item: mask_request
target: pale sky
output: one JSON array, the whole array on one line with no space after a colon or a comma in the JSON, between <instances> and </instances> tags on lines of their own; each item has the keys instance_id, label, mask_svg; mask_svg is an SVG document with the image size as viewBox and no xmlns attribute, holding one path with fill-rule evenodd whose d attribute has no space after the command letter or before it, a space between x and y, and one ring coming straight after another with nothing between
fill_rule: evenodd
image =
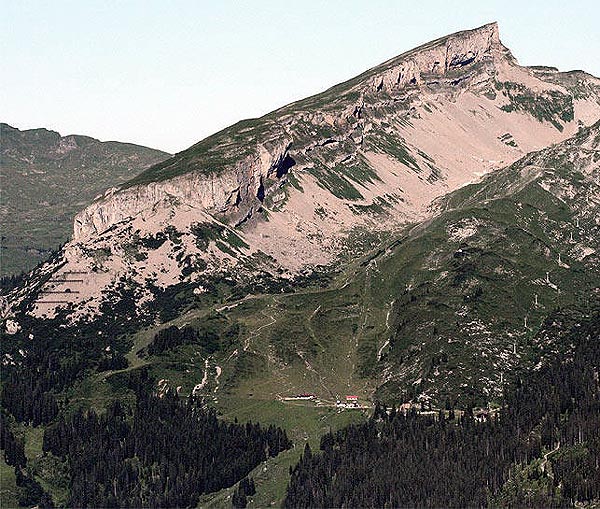
<instances>
[{"instance_id":1,"label":"pale sky","mask_svg":"<svg viewBox=\"0 0 600 509\"><path fill-rule=\"evenodd\" d=\"M45 127L67 134L84 134L101 139L134 142L174 153L241 119L261 116L278 107L326 89L415 46L453 32L499 21L501 39L523 65L551 65L563 70L582 69L600 77L600 3L596 0L501 0L418 0L404 1L304 0L118 1L104 0L52 1L0 0L0 120L21 129Z\"/></svg>"}]
</instances>

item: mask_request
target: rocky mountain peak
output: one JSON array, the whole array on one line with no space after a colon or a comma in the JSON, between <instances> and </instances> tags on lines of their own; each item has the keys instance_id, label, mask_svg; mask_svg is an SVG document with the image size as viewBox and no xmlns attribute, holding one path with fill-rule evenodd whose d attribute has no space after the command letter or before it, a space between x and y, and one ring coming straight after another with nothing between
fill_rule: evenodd
<instances>
[{"instance_id":1,"label":"rocky mountain peak","mask_svg":"<svg viewBox=\"0 0 600 509\"><path fill-rule=\"evenodd\" d=\"M161 200L167 195L183 199L186 203L227 216L236 225L244 221L263 205L264 197L277 192L286 181L287 165L297 170L335 165L342 161L352 163L365 142L365 134L381 130L391 117L409 117L423 93L437 92L454 94L476 81L487 81L494 72L495 58L510 56L510 52L500 43L497 22L476 29L456 33L439 39L402 54L352 79L318 95L282 108L262 118L241 122L202 141L170 159L150 169L121 188L110 190L105 197L77 217L74 228L75 239L85 239ZM340 152L332 161L327 160L333 151Z\"/></svg>"},{"instance_id":2,"label":"rocky mountain peak","mask_svg":"<svg viewBox=\"0 0 600 509\"><path fill-rule=\"evenodd\" d=\"M377 71L370 84L378 91L383 89L390 90L408 85L417 85L456 70L460 70L466 66L492 60L498 56L510 57L510 52L500 41L498 24L494 22L472 30L459 32L436 40L393 58L373 70Z\"/></svg>"}]
</instances>

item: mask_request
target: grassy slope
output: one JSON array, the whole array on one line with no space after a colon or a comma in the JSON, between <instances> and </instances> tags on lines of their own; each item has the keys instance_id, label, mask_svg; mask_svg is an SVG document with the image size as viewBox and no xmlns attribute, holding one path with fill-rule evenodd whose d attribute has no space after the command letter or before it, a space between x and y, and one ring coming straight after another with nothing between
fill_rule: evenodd
<instances>
[{"instance_id":1,"label":"grassy slope","mask_svg":"<svg viewBox=\"0 0 600 509\"><path fill-rule=\"evenodd\" d=\"M3 453L0 462L0 507L5 508L9 508L18 507L17 489L14 471L14 467L7 465L4 459Z\"/></svg>"},{"instance_id":2,"label":"grassy slope","mask_svg":"<svg viewBox=\"0 0 600 509\"><path fill-rule=\"evenodd\" d=\"M360 422L365 419L365 412L358 410L342 411L331 408L315 408L309 405L295 404L286 404L275 401L264 401L250 404L245 400L226 401L223 405L229 408L222 417L230 419L236 418L241 422L255 419L257 415L266 424L274 424L287 430L294 443L294 448L268 460L254 469L250 476L254 478L258 492L251 500L248 507L260 507L279 506L284 497L288 482L289 468L296 464L304 448L304 444L308 442L313 450L318 449L321 436L330 430L337 430L349 424ZM230 498L236 486L205 496L199 502L199 507L226 507L231 504Z\"/></svg>"},{"instance_id":3,"label":"grassy slope","mask_svg":"<svg viewBox=\"0 0 600 509\"><path fill-rule=\"evenodd\" d=\"M460 387L476 387L476 392L463 396L480 400L499 397L501 373L529 369L543 354L543 346L530 343L544 318L555 308L580 301L599 283L592 259L579 260L577 249L597 243L593 221L577 221L594 210L586 196L596 190L561 154L559 150L540 155L537 160L528 160L454 193L445 201L445 213L381 248L377 253L348 267L330 288L275 296L261 296L221 312L228 320L245 325L239 342L213 361L225 370L221 382L241 397L275 397L297 391L310 391L329 401L352 391L367 399L372 393L383 369L389 382L379 396L394 399L416 382L415 393L429 392L438 399L467 392ZM553 179L575 196L569 201L557 197L543 186ZM187 390L199 381L198 370L175 378ZM173 377L178 353L160 368L165 378ZM580 209L588 200L592 209ZM390 346L382 348L389 338Z\"/></svg>"}]
</instances>

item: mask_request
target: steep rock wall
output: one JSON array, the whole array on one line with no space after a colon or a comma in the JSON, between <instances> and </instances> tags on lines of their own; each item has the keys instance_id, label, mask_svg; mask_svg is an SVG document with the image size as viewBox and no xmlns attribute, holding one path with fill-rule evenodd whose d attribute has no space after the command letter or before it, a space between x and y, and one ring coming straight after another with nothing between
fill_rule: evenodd
<instances>
[{"instance_id":1,"label":"steep rock wall","mask_svg":"<svg viewBox=\"0 0 600 509\"><path fill-rule=\"evenodd\" d=\"M261 193L267 181L277 179L277 168L282 164L290 146L290 139L283 139L276 142L257 146L251 155L246 156L235 166L233 171L219 174L210 173L206 174L195 172L161 182L155 182L122 190L113 187L101 198L77 215L74 222L74 241L81 241L105 231L114 224L132 217L160 202L167 200L177 200L208 211L229 216L235 219L246 216L262 200Z\"/></svg>"},{"instance_id":2,"label":"steep rock wall","mask_svg":"<svg viewBox=\"0 0 600 509\"><path fill-rule=\"evenodd\" d=\"M113 188L93 204L76 216L74 223L74 240L82 240L106 230L112 225L131 217L165 199L176 199L211 212L226 215L231 222L240 221L253 213L258 201L262 201L261 193L269 192L269 180L279 177L277 170L286 156L298 127L298 120L306 120L318 130L320 126L335 125L337 139L351 139L353 135L362 136L353 131L363 123L358 121L357 106L350 106L346 112L347 120L338 116L330 118L330 122L317 122L312 118L316 116L300 108L299 115L286 118L288 112L283 109L268 128L263 140L257 140L256 147L250 155L242 158L232 167L220 168L215 171L204 171L200 163L198 169L181 176L123 189ZM426 75L444 75L450 70L484 60L491 61L496 53L504 55L510 52L500 44L497 24L493 23L477 29L456 34L443 38L393 59L373 70L375 74L370 80L360 80L355 88L367 94L395 90L421 83ZM293 154L304 156L320 143L318 134L307 144L295 143ZM289 136L281 137L282 127L285 123ZM318 149L311 157L321 159ZM220 140L228 145L231 139Z\"/></svg>"},{"instance_id":3,"label":"steep rock wall","mask_svg":"<svg viewBox=\"0 0 600 509\"><path fill-rule=\"evenodd\" d=\"M497 23L491 23L478 29L451 35L444 39L432 42L428 46L395 58L382 66L390 66L382 73L375 76L370 83L372 88L389 91L409 85L417 85L434 76L443 76L449 72L467 65L491 60L496 56L512 58L509 51L500 41Z\"/></svg>"}]
</instances>

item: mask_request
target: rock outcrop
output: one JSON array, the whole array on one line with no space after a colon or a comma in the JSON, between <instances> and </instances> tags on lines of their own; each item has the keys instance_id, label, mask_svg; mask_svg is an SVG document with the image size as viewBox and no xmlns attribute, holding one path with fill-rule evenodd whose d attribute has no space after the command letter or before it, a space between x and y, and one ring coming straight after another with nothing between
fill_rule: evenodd
<instances>
[{"instance_id":1,"label":"rock outcrop","mask_svg":"<svg viewBox=\"0 0 600 509\"><path fill-rule=\"evenodd\" d=\"M193 173L160 182L154 182L125 189L112 188L105 193L103 197L77 215L74 222L74 241L83 241L106 230L112 225L133 217L144 210L153 208L156 204L165 201L182 202L209 212L238 218L246 215L257 207L264 197L264 189L281 177L277 171L286 157L290 144L289 140L283 139L269 144L259 145L248 155L235 164L232 171L224 173L211 173L207 174Z\"/></svg>"},{"instance_id":2,"label":"rock outcrop","mask_svg":"<svg viewBox=\"0 0 600 509\"><path fill-rule=\"evenodd\" d=\"M496 58L511 58L509 50L500 43L498 25L494 22L474 30L454 34L439 40L395 58L386 63L382 67L390 67L382 73L378 73L371 82L371 86L378 90L392 90L409 85L419 85L445 76L450 72L462 69L466 66L486 62L492 62Z\"/></svg>"}]
</instances>

